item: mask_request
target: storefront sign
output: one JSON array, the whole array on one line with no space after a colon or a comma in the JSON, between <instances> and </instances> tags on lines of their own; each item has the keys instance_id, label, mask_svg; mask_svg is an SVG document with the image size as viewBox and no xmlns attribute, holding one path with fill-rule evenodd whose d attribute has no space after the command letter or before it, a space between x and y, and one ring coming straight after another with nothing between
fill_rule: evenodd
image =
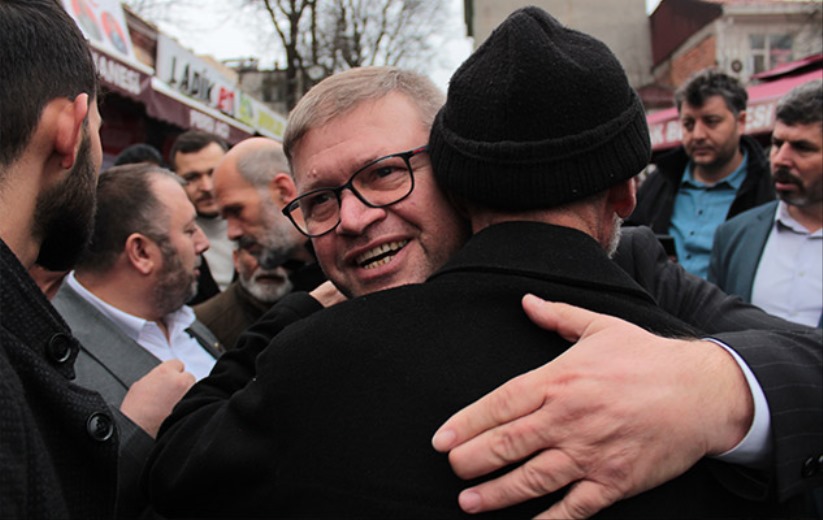
<instances>
[{"instance_id":1,"label":"storefront sign","mask_svg":"<svg viewBox=\"0 0 823 520\"><path fill-rule=\"evenodd\" d=\"M158 78L177 91L225 114L234 116L236 111L235 106L239 91L234 83L223 75L215 68L183 47L173 39L160 33L158 37L156 68L156 74Z\"/></svg>"},{"instance_id":2,"label":"storefront sign","mask_svg":"<svg viewBox=\"0 0 823 520\"><path fill-rule=\"evenodd\" d=\"M286 123L286 119L255 99L241 92L239 97L238 110L236 118L248 125L254 127L260 134L277 140L282 141Z\"/></svg>"},{"instance_id":3,"label":"storefront sign","mask_svg":"<svg viewBox=\"0 0 823 520\"><path fill-rule=\"evenodd\" d=\"M116 59L92 48L92 55L102 82L107 87L127 96L141 101L145 101L145 95L150 86L150 75L147 74L123 63Z\"/></svg>"},{"instance_id":4,"label":"storefront sign","mask_svg":"<svg viewBox=\"0 0 823 520\"><path fill-rule=\"evenodd\" d=\"M122 8L119 0L62 0L68 13L73 17L84 34L93 44L110 54L131 62L136 62L130 37Z\"/></svg>"}]
</instances>

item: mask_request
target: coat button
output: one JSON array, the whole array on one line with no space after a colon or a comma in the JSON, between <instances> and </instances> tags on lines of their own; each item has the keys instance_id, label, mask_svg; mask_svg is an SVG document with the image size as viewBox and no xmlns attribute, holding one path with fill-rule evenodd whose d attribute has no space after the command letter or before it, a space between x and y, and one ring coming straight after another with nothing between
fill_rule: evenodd
<instances>
[{"instance_id":1,"label":"coat button","mask_svg":"<svg viewBox=\"0 0 823 520\"><path fill-rule=\"evenodd\" d=\"M821 460L823 457L815 457L813 456L808 458L804 461L801 473L804 478L809 478L815 476L818 472L820 468Z\"/></svg>"},{"instance_id":2,"label":"coat button","mask_svg":"<svg viewBox=\"0 0 823 520\"><path fill-rule=\"evenodd\" d=\"M62 364L68 361L71 356L71 340L65 333L55 333L49 340L46 350L46 352L51 361L57 364Z\"/></svg>"},{"instance_id":3,"label":"coat button","mask_svg":"<svg viewBox=\"0 0 823 520\"><path fill-rule=\"evenodd\" d=\"M86 423L87 431L93 439L100 442L104 442L108 440L113 436L114 430L114 425L112 419L104 413L96 412L89 417Z\"/></svg>"}]
</instances>

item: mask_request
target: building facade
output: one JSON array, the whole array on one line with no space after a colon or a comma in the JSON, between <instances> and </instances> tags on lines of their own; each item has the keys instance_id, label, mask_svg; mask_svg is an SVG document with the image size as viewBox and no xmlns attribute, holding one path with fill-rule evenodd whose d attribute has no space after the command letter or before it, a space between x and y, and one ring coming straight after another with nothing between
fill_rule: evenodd
<instances>
[{"instance_id":1,"label":"building facade","mask_svg":"<svg viewBox=\"0 0 823 520\"><path fill-rule=\"evenodd\" d=\"M594 36L604 42L614 53L625 69L631 85L637 89L651 82L651 42L648 17L645 10L645 0L464 0L464 12L468 35L474 37L475 49L487 38L493 29L503 21L510 13L519 8L534 5L545 10L565 25Z\"/></svg>"}]
</instances>

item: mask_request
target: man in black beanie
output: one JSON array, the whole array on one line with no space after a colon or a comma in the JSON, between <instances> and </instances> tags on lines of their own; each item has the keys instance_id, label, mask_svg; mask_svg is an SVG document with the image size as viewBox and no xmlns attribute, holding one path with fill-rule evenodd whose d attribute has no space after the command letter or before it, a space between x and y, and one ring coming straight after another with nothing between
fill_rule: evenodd
<instances>
[{"instance_id":1,"label":"man in black beanie","mask_svg":"<svg viewBox=\"0 0 823 520\"><path fill-rule=\"evenodd\" d=\"M256 378L220 407L195 411L201 420L176 422L161 436L146 478L167 511L181 515L285 515L413 518L462 516L455 497L466 484L453 474L446 458L430 449L431 434L450 414L514 376L560 356L570 343L531 324L520 311L520 298L528 292L618 316L664 335L692 336L697 332L661 311L650 296L609 260L607 252L616 242L620 219L635 207L633 176L646 164L650 151L644 114L617 61L601 42L564 28L544 12L533 8L515 12L453 77L448 103L437 117L431 135L431 158L437 180L466 209L475 235L424 284L405 285L363 296L318 312L283 330L256 360ZM360 169L308 167L321 156L346 154L353 147L367 148L351 136L361 130L341 123L347 117L374 115L387 106L375 101L308 131L293 151L292 164L301 194L299 227L319 241L349 239L355 246L342 257L369 272L388 265L407 247L405 238L378 256L362 229L388 216L426 202L414 195L430 188L431 168L420 160L424 147L363 161ZM736 469L706 460L663 487L622 502L603 513L620 517L685 517L761 514L772 507L738 498L717 482L738 484ZM587 106L593 97L608 99L583 122L568 122L549 94L520 92L521 84L563 82L567 76L581 83L588 75L591 83L573 96L559 84L557 90L572 105ZM522 517L542 512L562 497L559 492L500 513ZM696 421L709 430L746 420L718 413L710 404ZM403 134L416 123L398 110L392 116L393 134ZM219 474L231 491L202 493L202 484ZM494 91L477 105L459 103L466 90ZM197 436L197 447L181 454L174 438L191 443ZM708 453L721 453L737 440L704 447ZM693 348L725 353L715 346L696 341ZM672 349L672 363L684 362L683 349ZM198 504L180 498L199 491ZM324 177L333 176L342 184L336 188ZM339 266L323 264L333 276ZM371 279L360 273L363 285Z\"/></svg>"}]
</instances>

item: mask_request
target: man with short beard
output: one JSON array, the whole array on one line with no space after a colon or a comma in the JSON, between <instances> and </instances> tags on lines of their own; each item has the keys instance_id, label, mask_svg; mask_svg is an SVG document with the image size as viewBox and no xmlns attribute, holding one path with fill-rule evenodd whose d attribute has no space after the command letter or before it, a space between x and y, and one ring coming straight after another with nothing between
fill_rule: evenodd
<instances>
[{"instance_id":1,"label":"man with short beard","mask_svg":"<svg viewBox=\"0 0 823 520\"><path fill-rule=\"evenodd\" d=\"M114 512L119 434L115 428L113 414L99 394L72 384L78 342L26 272L36 263L50 270L69 269L89 237L95 201L94 185L102 157L99 135L101 120L96 104L97 84L95 66L85 40L75 23L54 0L0 0L0 214L0 432L0 518L110 518Z\"/></svg>"},{"instance_id":2,"label":"man with short beard","mask_svg":"<svg viewBox=\"0 0 823 520\"><path fill-rule=\"evenodd\" d=\"M708 69L695 74L674 94L682 131L682 146L663 156L656 162L657 170L645 180L638 191L637 207L628 220L630 224L650 226L656 233L673 236L678 261L687 271L703 278L707 277L714 232L723 222L749 209L773 200L775 196L770 179L768 165L760 145L752 138L745 135L747 92L737 79L719 71Z\"/></svg>"},{"instance_id":3,"label":"man with short beard","mask_svg":"<svg viewBox=\"0 0 823 520\"><path fill-rule=\"evenodd\" d=\"M267 268L261 266L258 258L267 256L260 244L247 237L241 237L234 252L234 263L238 278L225 291L203 303L193 307L198 319L209 328L227 349L235 347L238 337L278 301L292 290L293 286L289 278L288 272L281 266Z\"/></svg>"},{"instance_id":4,"label":"man with short beard","mask_svg":"<svg viewBox=\"0 0 823 520\"><path fill-rule=\"evenodd\" d=\"M780 100L777 107L770 154L772 177L779 200L745 212L720 226L715 237L708 279L730 294L735 294L772 314L797 323L820 328L823 324L823 81L816 80L797 87Z\"/></svg>"},{"instance_id":5,"label":"man with short beard","mask_svg":"<svg viewBox=\"0 0 823 520\"><path fill-rule=\"evenodd\" d=\"M98 204L91 241L52 302L82 343L75 367L77 384L99 391L112 408L123 412L121 463L118 504L118 517L138 516L144 507L137 493L136 481L159 425L190 385L208 374L220 352L219 342L195 317L193 311L185 304L195 292L201 253L208 248L208 241L195 222L195 211L179 180L172 172L147 163L114 167L101 174L97 189ZM144 401L136 412L128 407L127 394L132 386L155 371L168 372L175 380L167 389L157 389L158 395L154 400Z\"/></svg>"}]
</instances>

